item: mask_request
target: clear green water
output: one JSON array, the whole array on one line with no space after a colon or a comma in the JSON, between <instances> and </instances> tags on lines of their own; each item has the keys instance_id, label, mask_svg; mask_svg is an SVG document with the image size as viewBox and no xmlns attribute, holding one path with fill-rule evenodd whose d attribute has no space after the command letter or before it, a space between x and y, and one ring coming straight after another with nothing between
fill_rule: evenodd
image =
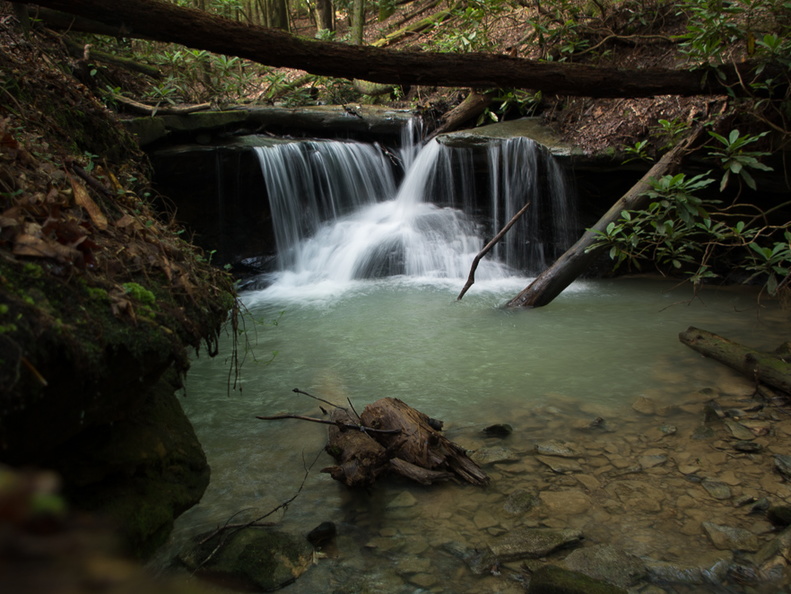
<instances>
[{"instance_id":1,"label":"clear green water","mask_svg":"<svg viewBox=\"0 0 791 594\"><path fill-rule=\"evenodd\" d=\"M305 533L326 519L339 523L338 557L321 562L287 590L294 592L334 591L347 572L366 575L364 585L347 591L420 591L399 568L406 558L425 557L444 577L438 591L476 591L464 563L437 546L448 535L474 547L476 534L459 528L454 516L462 510L468 515L497 501L514 486L502 475L486 490L450 484L427 488L386 481L369 493L352 493L318 470L333 461L321 451L327 438L325 426L293 420L261 421L254 416L284 413L320 416L317 402L291 392L295 387L342 404L349 398L357 410L383 396L397 397L434 418L444 419L449 438L474 445L481 428L495 422L513 423L516 432L538 418L536 411L556 410L572 420L599 415L611 420L630 413L632 404L640 395L670 403L687 393L717 384L729 371L678 342L677 334L692 324L760 349L772 349L789 338L789 315L773 305L758 306L754 290L706 288L700 299L691 300L690 288L659 280L629 279L576 283L548 307L526 311L503 310L500 306L526 284L525 278L474 286L461 302L455 301L460 285L390 279L337 287L302 288L298 294L272 290L243 296L256 323L248 319L241 389L228 395L230 338L226 336L217 359L199 358L193 362L183 403L212 466L212 481L201 503L179 519L170 544L162 553L163 560L194 534L216 527L241 510L235 520L256 518L295 494L315 457L301 493L285 514L275 514L287 529ZM422 515L388 512L385 502L405 489L417 495ZM398 534L404 546L379 550L369 541L384 534Z\"/></svg>"}]
</instances>

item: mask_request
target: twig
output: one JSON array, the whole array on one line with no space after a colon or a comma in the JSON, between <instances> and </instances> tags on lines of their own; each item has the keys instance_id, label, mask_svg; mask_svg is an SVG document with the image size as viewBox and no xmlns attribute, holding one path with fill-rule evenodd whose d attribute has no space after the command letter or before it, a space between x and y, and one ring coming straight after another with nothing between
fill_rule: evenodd
<instances>
[{"instance_id":1,"label":"twig","mask_svg":"<svg viewBox=\"0 0 791 594\"><path fill-rule=\"evenodd\" d=\"M294 419L336 426L342 429L353 429L365 432L372 432L386 434L401 434L401 429L393 429L389 430L372 428L358 424L346 423L339 422L298 415L284 414L283 415L265 416L256 416L257 419L264 420L271 420Z\"/></svg>"},{"instance_id":2,"label":"twig","mask_svg":"<svg viewBox=\"0 0 791 594\"><path fill-rule=\"evenodd\" d=\"M336 408L339 408L343 410L347 410L347 409L322 398L312 395L308 393L297 388L295 388L291 391L304 395L305 395L313 399L324 403Z\"/></svg>"},{"instance_id":3,"label":"twig","mask_svg":"<svg viewBox=\"0 0 791 594\"><path fill-rule=\"evenodd\" d=\"M474 275L478 265L483 256L487 254L496 243L500 241L507 232L527 210L531 203L527 202L511 219L491 241L487 243L485 247L478 254L473 261L467 281L457 298L457 301L462 299L465 294L475 281Z\"/></svg>"},{"instance_id":4,"label":"twig","mask_svg":"<svg viewBox=\"0 0 791 594\"><path fill-rule=\"evenodd\" d=\"M251 526L258 526L262 520L280 510L285 509L299 496L303 489L311 469L323 452L323 449L319 451L311 464L305 468L305 473L301 483L297 491L293 496L265 514L247 523L234 525L228 524L230 520L241 512L236 512L227 520L225 525L219 528L209 535L199 541L198 544L202 545L206 543L216 536L221 534L224 530L234 529L234 533ZM217 545L212 551L196 568L193 572L193 574L211 560L225 543L225 539L221 539ZM303 454L303 464L304 462L304 452Z\"/></svg>"}]
</instances>

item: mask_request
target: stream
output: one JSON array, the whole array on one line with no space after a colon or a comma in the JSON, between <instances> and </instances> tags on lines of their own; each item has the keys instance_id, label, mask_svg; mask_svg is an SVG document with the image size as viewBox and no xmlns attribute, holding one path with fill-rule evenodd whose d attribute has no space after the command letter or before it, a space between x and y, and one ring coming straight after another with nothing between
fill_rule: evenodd
<instances>
[{"instance_id":1,"label":"stream","mask_svg":"<svg viewBox=\"0 0 791 594\"><path fill-rule=\"evenodd\" d=\"M507 311L500 306L530 281L512 277L477 283L460 303L455 300L462 280L392 277L387 279L293 285L283 282L241 295L249 311L239 345L243 365L238 390L228 392L231 338L225 335L217 358L198 357L192 365L182 403L206 451L212 470L212 481L201 503L181 516L161 559L169 559L190 537L225 523L258 518L299 493L294 502L271 517L287 531L304 535L323 521L335 522L339 533L330 552L285 592L443 592L524 591L509 575L477 575L470 569L468 553L515 526L575 527L591 542L609 542L654 559L708 565L721 552L711 546L697 521L699 534L684 534L687 521L675 507L693 484L645 469L641 480L662 500L657 508L607 494L609 473L653 448L662 448L672 461L656 468L668 474L690 450L698 460L708 454L688 438L702 419L702 402L714 392L723 398L749 398L752 386L721 365L705 359L678 341L677 334L691 324L768 351L787 339L789 312L759 301L753 289L708 287L694 300L689 286L658 279L632 278L577 282L548 307L527 311ZM395 397L445 423L446 437L475 452L505 447L508 458L482 462L492 481L486 489L450 483L426 487L385 479L369 492L353 492L319 471L334 462L322 449L326 442L325 426L296 420L261 421L255 415L293 414L320 416L317 401L291 392L294 387L360 411L368 403L385 396ZM535 444L550 439L566 440L581 448L582 473L556 473L535 460ZM582 493L584 513L574 507L574 500L553 511L551 500L525 513L507 512L509 497L520 490ZM485 437L480 430L494 423L509 423L514 432L506 439ZM647 416L632 408L637 400L651 401L659 413ZM583 431L597 417L606 421L607 433ZM715 516L704 491L694 505ZM671 423L677 433L646 438ZM733 497L755 487L742 479ZM722 512L734 514L732 502Z\"/></svg>"}]
</instances>

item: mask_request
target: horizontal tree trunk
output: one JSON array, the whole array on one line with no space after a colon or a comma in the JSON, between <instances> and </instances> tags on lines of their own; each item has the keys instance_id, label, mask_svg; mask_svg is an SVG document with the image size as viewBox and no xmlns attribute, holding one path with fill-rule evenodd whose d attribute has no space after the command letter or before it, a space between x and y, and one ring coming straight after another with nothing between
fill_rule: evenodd
<instances>
[{"instance_id":1,"label":"horizontal tree trunk","mask_svg":"<svg viewBox=\"0 0 791 594\"><path fill-rule=\"evenodd\" d=\"M785 343L773 353L759 351L742 345L710 332L693 327L689 327L686 331L680 333L679 338L681 342L705 356L716 360L728 366L751 379L765 384L791 395L791 343Z\"/></svg>"},{"instance_id":2,"label":"horizontal tree trunk","mask_svg":"<svg viewBox=\"0 0 791 594\"><path fill-rule=\"evenodd\" d=\"M728 65L721 68L723 79L708 75L705 69L668 69L658 68L626 70L569 63L540 62L503 55L476 53L462 54L394 51L366 46L353 46L298 37L282 31L255 26L227 19L201 11L158 0L38 0L38 5L77 15L116 27L119 36L147 38L249 59L269 66L297 68L315 74L384 83L474 87L511 87L539 89L546 93L596 97L647 97L666 94L684 95L723 94L727 84L735 94L745 93L739 80L751 80L752 65L748 63Z\"/></svg>"},{"instance_id":3,"label":"horizontal tree trunk","mask_svg":"<svg viewBox=\"0 0 791 594\"><path fill-rule=\"evenodd\" d=\"M602 249L592 247L600 238L596 231L604 232L609 223L617 220L623 210L638 209L647 201L645 193L650 187L649 180L663 175L676 166L684 152L697 138L699 134L698 130L667 153L623 196L602 216L592 228L587 230L576 243L572 246L520 293L507 303L507 307L540 307L548 304L584 272L598 255Z\"/></svg>"}]
</instances>

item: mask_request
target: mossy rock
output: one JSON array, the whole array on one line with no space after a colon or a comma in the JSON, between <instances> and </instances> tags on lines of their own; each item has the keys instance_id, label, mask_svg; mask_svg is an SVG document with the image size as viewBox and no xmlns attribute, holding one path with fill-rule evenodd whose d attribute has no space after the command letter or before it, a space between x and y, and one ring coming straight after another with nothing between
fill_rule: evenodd
<instances>
[{"instance_id":1,"label":"mossy rock","mask_svg":"<svg viewBox=\"0 0 791 594\"><path fill-rule=\"evenodd\" d=\"M595 579L578 572L569 570L553 565L545 565L533 574L528 590L528 594L626 594L626 590L607 582Z\"/></svg>"},{"instance_id":2,"label":"mossy rock","mask_svg":"<svg viewBox=\"0 0 791 594\"><path fill-rule=\"evenodd\" d=\"M183 411L174 392L175 373L171 371L149 393L140 409L128 417L109 425L89 429L60 449L59 457L48 465L63 474L69 500L76 507L102 513L112 519L119 527L119 534L128 552L140 558L147 558L165 542L172 529L175 518L200 501L210 479L210 468L193 428Z\"/></svg>"},{"instance_id":3,"label":"mossy rock","mask_svg":"<svg viewBox=\"0 0 791 594\"><path fill-rule=\"evenodd\" d=\"M264 591L274 591L292 583L312 565L312 548L304 537L291 535L280 531L259 527L248 527L232 533L221 533L181 554L179 558L191 571L211 577L215 580L260 589ZM200 537L196 540L200 543L204 537Z\"/></svg>"}]
</instances>

